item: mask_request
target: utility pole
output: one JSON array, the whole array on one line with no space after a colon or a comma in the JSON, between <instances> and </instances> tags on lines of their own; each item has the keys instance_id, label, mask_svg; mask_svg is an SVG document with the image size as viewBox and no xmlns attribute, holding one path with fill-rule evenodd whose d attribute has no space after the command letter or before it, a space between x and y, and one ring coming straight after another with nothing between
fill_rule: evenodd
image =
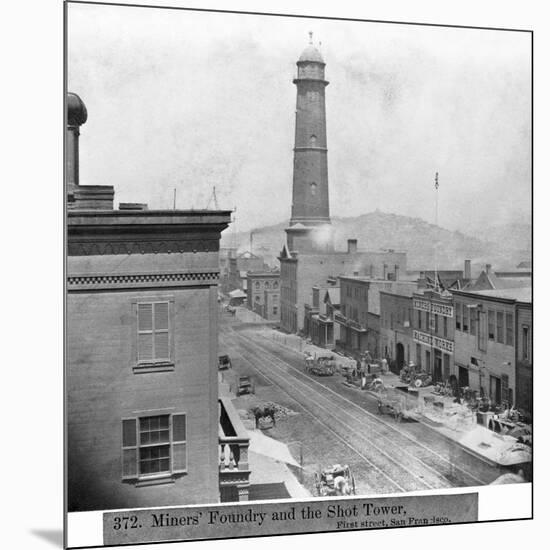
<instances>
[{"instance_id":1,"label":"utility pole","mask_svg":"<svg viewBox=\"0 0 550 550\"><path fill-rule=\"evenodd\" d=\"M435 174L435 219L436 233L438 230L438 191L439 187L438 176L438 171ZM434 281L434 288L436 292L439 292L438 268L437 267L437 244L438 246L437 239L434 243L434 262L435 266L434 276L435 274Z\"/></svg>"}]
</instances>

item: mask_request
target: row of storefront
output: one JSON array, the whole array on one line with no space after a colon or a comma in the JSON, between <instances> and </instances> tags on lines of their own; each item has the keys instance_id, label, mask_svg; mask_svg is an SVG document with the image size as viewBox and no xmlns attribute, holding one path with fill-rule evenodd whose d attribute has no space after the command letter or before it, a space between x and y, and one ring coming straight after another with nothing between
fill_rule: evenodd
<instances>
[{"instance_id":1,"label":"row of storefront","mask_svg":"<svg viewBox=\"0 0 550 550\"><path fill-rule=\"evenodd\" d=\"M512 405L531 414L532 374L532 304L530 287L512 288L496 290L458 290L438 292L427 289L420 290L416 283L401 281L383 281L356 276L344 276L324 287L318 285L314 290L314 303L306 307L304 324L307 334L316 345L342 350L357 357L368 350L372 357L386 358L391 369L397 374L403 366L413 363L436 382L449 383L460 388L467 388L481 397L488 397L493 403Z\"/></svg>"}]
</instances>

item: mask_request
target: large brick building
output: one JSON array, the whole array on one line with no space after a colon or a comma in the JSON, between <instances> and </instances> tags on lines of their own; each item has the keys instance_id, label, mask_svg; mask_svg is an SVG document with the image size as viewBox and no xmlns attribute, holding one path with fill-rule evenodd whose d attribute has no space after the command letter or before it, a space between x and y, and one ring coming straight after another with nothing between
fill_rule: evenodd
<instances>
[{"instance_id":1,"label":"large brick building","mask_svg":"<svg viewBox=\"0 0 550 550\"><path fill-rule=\"evenodd\" d=\"M220 235L231 219L228 211L159 211L139 209L113 210L113 188L80 186L75 177L68 190L67 247L66 352L68 511L194 504L246 498L248 490L247 440L229 403L218 398L217 359L217 287L219 275L218 252ZM72 99L69 103L69 122L81 120L83 105ZM70 161L77 152L74 147L67 153ZM230 473L226 466L233 460Z\"/></svg>"}]
</instances>

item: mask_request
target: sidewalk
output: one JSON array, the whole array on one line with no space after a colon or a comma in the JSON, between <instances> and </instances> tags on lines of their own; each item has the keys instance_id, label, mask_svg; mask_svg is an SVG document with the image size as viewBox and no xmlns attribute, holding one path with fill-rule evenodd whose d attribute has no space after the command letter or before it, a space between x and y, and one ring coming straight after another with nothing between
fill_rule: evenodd
<instances>
[{"instance_id":1,"label":"sidewalk","mask_svg":"<svg viewBox=\"0 0 550 550\"><path fill-rule=\"evenodd\" d=\"M297 498L304 499L312 496L308 490L299 483L295 476L286 464L268 456L254 452L253 450L249 449L248 456L249 467L251 471L250 478L250 490L251 494L257 494L258 499L285 498ZM229 392L229 384L222 381L220 375L219 380L219 395L233 400L234 396ZM254 429L253 421L243 421L244 427L248 430ZM273 440L279 445L283 445L288 449L284 442Z\"/></svg>"}]
</instances>

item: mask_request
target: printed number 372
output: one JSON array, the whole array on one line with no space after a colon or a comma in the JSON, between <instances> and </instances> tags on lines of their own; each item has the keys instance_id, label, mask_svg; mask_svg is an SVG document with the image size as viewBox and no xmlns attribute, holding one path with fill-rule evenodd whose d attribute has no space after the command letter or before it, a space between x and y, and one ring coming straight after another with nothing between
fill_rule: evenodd
<instances>
[{"instance_id":1,"label":"printed number 372","mask_svg":"<svg viewBox=\"0 0 550 550\"><path fill-rule=\"evenodd\" d=\"M116 530L125 529L123 530L138 528L138 520L137 516L133 515L132 516L114 517L114 524L113 529Z\"/></svg>"}]
</instances>

